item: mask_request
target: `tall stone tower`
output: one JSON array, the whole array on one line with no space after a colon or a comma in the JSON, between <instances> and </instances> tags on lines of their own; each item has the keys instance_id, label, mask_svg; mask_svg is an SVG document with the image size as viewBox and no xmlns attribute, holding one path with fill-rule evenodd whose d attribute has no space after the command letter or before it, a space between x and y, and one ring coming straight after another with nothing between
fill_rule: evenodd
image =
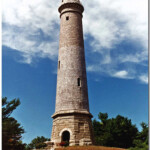
<instances>
[{"instance_id":1,"label":"tall stone tower","mask_svg":"<svg viewBox=\"0 0 150 150\"><path fill-rule=\"evenodd\" d=\"M80 2L80 0L63 0L59 8L61 22L60 27L60 37L59 50L58 65L57 82L57 86L56 103L55 112L52 117L53 119L53 124L51 140L55 143L59 143L62 141L68 141L72 145L89 145L93 144L93 137L91 120L92 116L89 110L88 94L87 85L86 71L85 62L84 45L82 25L82 15L84 8Z\"/></svg>"}]
</instances>

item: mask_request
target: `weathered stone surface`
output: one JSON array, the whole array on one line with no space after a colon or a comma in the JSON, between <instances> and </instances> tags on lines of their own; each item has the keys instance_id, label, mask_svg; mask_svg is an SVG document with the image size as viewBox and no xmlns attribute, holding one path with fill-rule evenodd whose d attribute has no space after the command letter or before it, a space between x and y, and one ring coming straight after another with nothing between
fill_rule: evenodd
<instances>
[{"instance_id":1,"label":"weathered stone surface","mask_svg":"<svg viewBox=\"0 0 150 150\"><path fill-rule=\"evenodd\" d=\"M84 45L83 39L82 22L82 16L78 13L69 11L70 8L65 8L66 12L61 15L60 35L59 56L58 61L58 65L57 85L56 104L56 111L72 109L82 109L89 110L88 96L87 87L86 70L85 66ZM78 78L80 78L81 82L81 86L78 86ZM66 20L66 17L69 17L69 20Z\"/></svg>"},{"instance_id":2,"label":"weathered stone surface","mask_svg":"<svg viewBox=\"0 0 150 150\"><path fill-rule=\"evenodd\" d=\"M53 116L53 125L52 134L51 138L53 143L60 143L62 140L62 134L66 131L68 131L70 135L70 139L69 141L70 145L91 145L93 142L93 136L91 120L92 116L89 112L89 105L87 85L86 70L85 60L84 47L83 33L82 24L82 13L84 9L82 5L79 0L62 0L62 4L59 8L61 22L60 27L60 33L59 52L58 63L57 82L56 103L55 112Z\"/></svg>"},{"instance_id":3,"label":"weathered stone surface","mask_svg":"<svg viewBox=\"0 0 150 150\"><path fill-rule=\"evenodd\" d=\"M70 146L73 145L92 145L93 141L92 126L91 121L91 117L85 114L75 114L65 115L65 114L61 116L57 116L53 121L52 139L51 140L55 143L60 143L62 139L62 133L65 131L69 131L70 135Z\"/></svg>"}]
</instances>

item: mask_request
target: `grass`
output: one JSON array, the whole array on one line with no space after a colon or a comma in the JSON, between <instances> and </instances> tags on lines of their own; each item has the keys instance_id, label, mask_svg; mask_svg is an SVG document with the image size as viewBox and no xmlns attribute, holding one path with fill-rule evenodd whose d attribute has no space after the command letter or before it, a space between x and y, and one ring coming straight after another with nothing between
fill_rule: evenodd
<instances>
[{"instance_id":1,"label":"grass","mask_svg":"<svg viewBox=\"0 0 150 150\"><path fill-rule=\"evenodd\" d=\"M72 147L58 148L55 149L58 150L126 150L128 149L117 148L111 147L97 146L72 146Z\"/></svg>"}]
</instances>

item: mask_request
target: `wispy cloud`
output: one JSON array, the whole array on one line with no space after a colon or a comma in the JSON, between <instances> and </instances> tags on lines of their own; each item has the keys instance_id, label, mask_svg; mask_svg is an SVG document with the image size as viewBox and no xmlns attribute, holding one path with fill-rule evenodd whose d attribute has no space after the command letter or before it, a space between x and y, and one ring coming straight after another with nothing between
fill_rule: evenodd
<instances>
[{"instance_id":1,"label":"wispy cloud","mask_svg":"<svg viewBox=\"0 0 150 150\"><path fill-rule=\"evenodd\" d=\"M113 77L125 79L135 79L139 78L138 76L142 73L147 74L148 48L148 29L147 31L148 23L148 1L146 0L142 1L138 0L128 0L124 1L118 0L113 1L109 0L104 1L102 0L94 0L84 4L86 8L85 11L86 15L84 17L84 27L85 35L89 35L92 37L89 41L91 51L101 58L100 59L94 60L91 55L90 59L91 63L88 64L87 70L91 72L95 72ZM88 23L90 19L90 24ZM141 67L143 68L141 71Z\"/></svg>"},{"instance_id":2,"label":"wispy cloud","mask_svg":"<svg viewBox=\"0 0 150 150\"><path fill-rule=\"evenodd\" d=\"M87 70L93 72L101 73L112 77L116 77L125 79L137 78L142 81L146 81L144 77L139 74L148 74L145 70L141 72L138 69L137 65L145 65L147 61L148 57L148 35L148 0L114 0L116 1L108 0L94 0L90 1L82 0L85 10L83 18L84 35L85 39L91 37L88 44L91 46L90 53L92 54L96 54L100 59L95 60L95 58L91 56L91 63L87 66ZM47 57L55 61L57 56L58 51L59 39L59 14L57 9L61 1L50 0L15 0L11 1L9 0L5 0L2 7L3 11L2 17L3 21L3 29L2 34L3 38L3 45L7 46L18 51L22 53L23 58L20 62L31 64L34 57L41 57L43 58ZM131 42L130 46L123 45L125 41Z\"/></svg>"},{"instance_id":3,"label":"wispy cloud","mask_svg":"<svg viewBox=\"0 0 150 150\"><path fill-rule=\"evenodd\" d=\"M113 1L109 0L95 0L86 2L83 0L86 10L85 8L84 23L84 29L85 33L92 35L94 39L91 44L95 43L100 51L103 48L111 48L126 38L132 39L140 41L143 45L143 46L147 47L147 37L148 9L148 1L146 0L140 1L142 0L125 0L127 1L117 0ZM90 26L89 24L90 21Z\"/></svg>"},{"instance_id":4,"label":"wispy cloud","mask_svg":"<svg viewBox=\"0 0 150 150\"><path fill-rule=\"evenodd\" d=\"M47 57L51 59L55 59L57 56L58 50L58 46L59 28L57 27L59 22L59 15L57 11L58 2L52 1L50 2L46 0L35 0L31 1L27 0L15 0L11 1L7 0L3 2L3 30L2 34L3 38L3 45L7 46L18 51L22 53L23 58L22 62L30 64L32 62L32 58L36 56L37 57Z\"/></svg>"},{"instance_id":5,"label":"wispy cloud","mask_svg":"<svg viewBox=\"0 0 150 150\"><path fill-rule=\"evenodd\" d=\"M127 79L125 78L129 78L128 73L126 70L121 70L123 71L119 71L112 75L115 77L122 78ZM131 76L130 78L132 79Z\"/></svg>"},{"instance_id":6,"label":"wispy cloud","mask_svg":"<svg viewBox=\"0 0 150 150\"><path fill-rule=\"evenodd\" d=\"M139 79L142 83L147 84L148 84L148 75L142 75L138 77L140 78Z\"/></svg>"}]
</instances>

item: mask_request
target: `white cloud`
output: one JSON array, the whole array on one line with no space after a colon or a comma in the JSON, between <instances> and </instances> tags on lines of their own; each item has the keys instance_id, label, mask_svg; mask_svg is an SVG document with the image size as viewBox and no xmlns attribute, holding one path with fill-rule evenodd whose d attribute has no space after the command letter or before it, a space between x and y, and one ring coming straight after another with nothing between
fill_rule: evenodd
<instances>
[{"instance_id":1,"label":"white cloud","mask_svg":"<svg viewBox=\"0 0 150 150\"><path fill-rule=\"evenodd\" d=\"M122 78L128 78L129 80L128 72L124 70L120 71L119 71L112 75L115 77ZM131 78L131 77L130 76L130 78Z\"/></svg>"},{"instance_id":2,"label":"white cloud","mask_svg":"<svg viewBox=\"0 0 150 150\"><path fill-rule=\"evenodd\" d=\"M148 84L148 75L142 75L138 77L140 78L139 79L142 83L147 84Z\"/></svg>"},{"instance_id":3,"label":"white cloud","mask_svg":"<svg viewBox=\"0 0 150 150\"><path fill-rule=\"evenodd\" d=\"M147 59L148 61L148 50L140 50L142 51L138 51L134 54L127 54L119 55L118 57L118 61L122 63L130 62L140 64L142 65L142 62L146 61Z\"/></svg>"},{"instance_id":4,"label":"white cloud","mask_svg":"<svg viewBox=\"0 0 150 150\"><path fill-rule=\"evenodd\" d=\"M115 1L109 0L98 0L88 1L82 0L86 9L85 10L84 19L83 21L84 25L84 29L86 36L90 35L93 39L90 39L91 51L97 52L97 55L101 56L99 60L95 60L87 67L87 71L101 73L114 77L126 79L133 79L138 78L137 76L141 73L141 69L138 70L138 66L141 65L147 67L148 53L148 0L116 0ZM122 49L122 45L119 46L117 45L127 40L137 46L131 47L127 46Z\"/></svg>"},{"instance_id":5,"label":"white cloud","mask_svg":"<svg viewBox=\"0 0 150 150\"><path fill-rule=\"evenodd\" d=\"M21 61L28 64L32 63L32 58L36 56L39 57L48 57L51 59L55 59L57 55L58 51L58 44L59 30L55 25L56 22L59 23L59 15L57 11L58 2L53 1L49 2L48 0L16 0L8 1L10 0L7 0L3 1L3 16L2 14L3 20L3 30L2 34L3 38L3 45L4 45L21 52L24 59Z\"/></svg>"},{"instance_id":6,"label":"white cloud","mask_svg":"<svg viewBox=\"0 0 150 150\"><path fill-rule=\"evenodd\" d=\"M92 66L87 66L87 68L86 68L88 72L95 72L99 70L96 66L92 65L94 66L90 65Z\"/></svg>"},{"instance_id":7,"label":"white cloud","mask_svg":"<svg viewBox=\"0 0 150 150\"><path fill-rule=\"evenodd\" d=\"M148 20L148 0L142 0L144 1L138 0L117 0L113 1L109 0L102 1L104 0L96 0L88 1L82 0L85 7L84 22L84 29L85 33L90 34L94 39L95 43L99 44L99 50L102 48L112 48L116 44L121 41L125 38L135 39L140 40L140 41L143 45L143 46L147 47L147 36L148 32L147 28Z\"/></svg>"},{"instance_id":8,"label":"white cloud","mask_svg":"<svg viewBox=\"0 0 150 150\"><path fill-rule=\"evenodd\" d=\"M32 58L36 56L39 57L47 57L51 59L55 59L57 57L58 49L58 42L54 40L55 41L46 41L38 39L38 31L37 33L26 33L26 31L23 31L19 34L20 33L15 31L15 30L8 27L7 29L3 31L3 45L10 47L15 50L21 52L24 59L19 62L29 63L28 64L32 63ZM34 35L32 34L36 34ZM32 37L33 36L33 39Z\"/></svg>"},{"instance_id":9,"label":"white cloud","mask_svg":"<svg viewBox=\"0 0 150 150\"><path fill-rule=\"evenodd\" d=\"M91 0L93 1L82 0L85 10L83 17L83 22L84 36L86 40L88 36L93 37L89 41L91 48L91 53L96 53L101 59L94 61L87 68L88 71L94 71L106 74L113 77L124 78L137 78L139 73L134 65L125 65L121 68L118 68L120 64L132 63L137 64L143 64L148 58L147 50L148 44L148 28L148 0L114 0L116 1L108 0ZM5 0L2 7L3 29L2 34L3 38L3 45L10 47L16 50L21 52L24 58L22 62L30 64L34 57L47 57L54 60L57 57L59 41L59 19L58 6L61 1L49 0ZM127 46L124 48L123 53L119 53L120 47L119 49L118 45L125 40L137 43L137 48L131 49L131 53ZM118 50L114 50L117 46ZM112 55L112 51L114 54L116 55ZM139 46L141 48L139 51Z\"/></svg>"}]
</instances>

